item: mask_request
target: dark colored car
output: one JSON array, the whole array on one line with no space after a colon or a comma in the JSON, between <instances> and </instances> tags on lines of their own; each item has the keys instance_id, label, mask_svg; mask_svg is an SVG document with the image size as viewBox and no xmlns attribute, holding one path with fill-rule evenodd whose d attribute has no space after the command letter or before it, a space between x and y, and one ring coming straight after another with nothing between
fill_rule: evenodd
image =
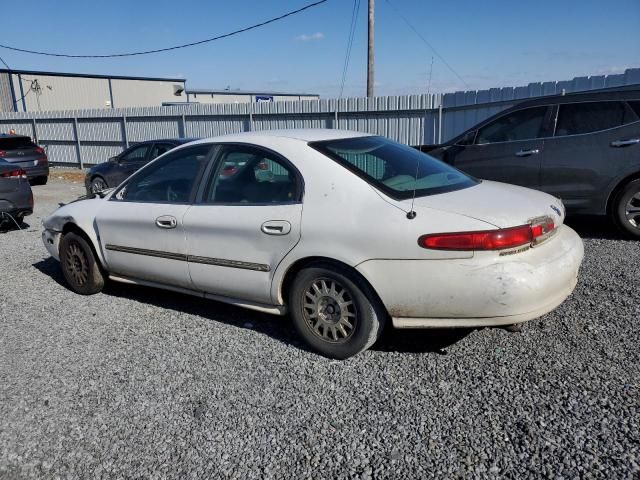
<instances>
[{"instance_id":1,"label":"dark colored car","mask_svg":"<svg viewBox=\"0 0 640 480\"><path fill-rule=\"evenodd\" d=\"M31 215L33 211L33 197L31 187L24 169L18 166L0 159L0 225L16 222L19 225L25 216Z\"/></svg>"},{"instance_id":2,"label":"dark colored car","mask_svg":"<svg viewBox=\"0 0 640 480\"><path fill-rule=\"evenodd\" d=\"M45 150L32 141L29 136L12 134L0 134L0 158L5 160L24 170L32 184L37 185L43 185L47 183L49 174L49 162Z\"/></svg>"},{"instance_id":3,"label":"dark colored car","mask_svg":"<svg viewBox=\"0 0 640 480\"><path fill-rule=\"evenodd\" d=\"M418 148L478 178L515 184L541 190L562 199L569 214L608 215L625 231L640 239L640 88L550 96L524 102L497 114L442 145L425 145Z\"/></svg>"},{"instance_id":4,"label":"dark colored car","mask_svg":"<svg viewBox=\"0 0 640 480\"><path fill-rule=\"evenodd\" d=\"M195 138L180 138L178 139L164 139L141 142L134 145L125 150L120 154L111 158L106 162L95 166L89 169L85 178L85 186L88 193L97 193L106 189L116 187L132 174L152 160L177 146L196 140Z\"/></svg>"}]
</instances>

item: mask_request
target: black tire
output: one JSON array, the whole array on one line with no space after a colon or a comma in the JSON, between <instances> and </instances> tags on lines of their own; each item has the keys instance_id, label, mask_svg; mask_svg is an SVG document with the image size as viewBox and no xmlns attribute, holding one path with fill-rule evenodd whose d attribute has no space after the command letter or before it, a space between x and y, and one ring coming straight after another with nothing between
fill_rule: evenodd
<instances>
[{"instance_id":1,"label":"black tire","mask_svg":"<svg viewBox=\"0 0 640 480\"><path fill-rule=\"evenodd\" d=\"M616 196L613 204L611 213L614 221L619 228L625 233L635 238L640 239L640 179L636 179L625 185Z\"/></svg>"},{"instance_id":2,"label":"black tire","mask_svg":"<svg viewBox=\"0 0 640 480\"><path fill-rule=\"evenodd\" d=\"M364 351L374 344L381 334L386 323L387 313L369 286L359 277L348 269L332 265L318 265L302 269L296 276L289 295L289 305L296 330L312 349L327 357L337 359L345 359Z\"/></svg>"},{"instance_id":3,"label":"black tire","mask_svg":"<svg viewBox=\"0 0 640 480\"><path fill-rule=\"evenodd\" d=\"M35 177L31 180L31 184L34 185L46 185L48 181L48 176L38 176L40 177Z\"/></svg>"},{"instance_id":4,"label":"black tire","mask_svg":"<svg viewBox=\"0 0 640 480\"><path fill-rule=\"evenodd\" d=\"M107 188L108 188L107 182L102 177L98 176L95 176L91 181L89 189L91 193L98 193Z\"/></svg>"},{"instance_id":5,"label":"black tire","mask_svg":"<svg viewBox=\"0 0 640 480\"><path fill-rule=\"evenodd\" d=\"M94 294L100 292L104 286L104 277L90 245L83 237L73 232L69 232L62 237L60 245L60 261L63 274L67 282L73 291L79 294L88 295Z\"/></svg>"}]
</instances>

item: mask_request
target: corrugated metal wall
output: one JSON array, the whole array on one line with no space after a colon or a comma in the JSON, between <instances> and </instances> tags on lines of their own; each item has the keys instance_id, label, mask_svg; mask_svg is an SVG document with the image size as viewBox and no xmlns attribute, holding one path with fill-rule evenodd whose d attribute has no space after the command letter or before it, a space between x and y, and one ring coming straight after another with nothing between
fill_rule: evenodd
<instances>
[{"instance_id":1,"label":"corrugated metal wall","mask_svg":"<svg viewBox=\"0 0 640 480\"><path fill-rule=\"evenodd\" d=\"M640 85L640 69L629 69L624 74L616 75L576 78L570 81L532 83L525 87L501 88L445 94L395 96L371 98L329 99L288 102L227 104L204 104L164 107L80 110L51 112L0 113L0 132L12 129L35 138L47 151L52 162L75 165L99 163L116 154L131 143L160 137L207 137L244 131L280 128L338 128L380 134L410 145L445 141L475 124L523 99L544 95L626 85Z\"/></svg>"}]
</instances>

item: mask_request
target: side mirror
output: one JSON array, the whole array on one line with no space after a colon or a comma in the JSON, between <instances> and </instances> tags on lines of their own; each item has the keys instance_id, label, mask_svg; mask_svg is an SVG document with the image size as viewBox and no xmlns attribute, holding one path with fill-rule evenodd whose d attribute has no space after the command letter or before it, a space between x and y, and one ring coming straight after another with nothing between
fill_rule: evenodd
<instances>
[{"instance_id":1,"label":"side mirror","mask_svg":"<svg viewBox=\"0 0 640 480\"><path fill-rule=\"evenodd\" d=\"M114 157L110 157L107 161L111 163L118 163L118 156L112 156Z\"/></svg>"}]
</instances>

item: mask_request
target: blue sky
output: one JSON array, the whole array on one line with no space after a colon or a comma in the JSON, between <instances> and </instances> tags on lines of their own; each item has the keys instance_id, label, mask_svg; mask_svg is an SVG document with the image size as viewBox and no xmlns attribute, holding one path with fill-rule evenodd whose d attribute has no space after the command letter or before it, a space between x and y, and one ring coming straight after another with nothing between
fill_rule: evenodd
<instances>
[{"instance_id":1,"label":"blue sky","mask_svg":"<svg viewBox=\"0 0 640 480\"><path fill-rule=\"evenodd\" d=\"M526 84L533 81L561 80L579 76L622 72L626 68L640 66L640 0L596 0L476 1L388 0L400 10L473 89ZM62 59L29 55L0 49L0 54L12 68L73 72L187 78L189 87L312 92L335 97L339 91L353 0L330 0L324 4L283 21L235 37L188 49L140 57L113 59ZM4 20L0 42L25 48L83 54L106 53L163 47L198 40L250 25L303 6L312 0L238 0L228 1L164 0L56 1L33 0L27 3L5 2L2 7ZM376 0L376 94L389 95L426 92L432 51L410 30L386 0ZM364 96L366 73L366 0L362 0L345 92L349 96ZM438 92L465 89L465 85L435 57L431 91Z\"/></svg>"}]
</instances>

